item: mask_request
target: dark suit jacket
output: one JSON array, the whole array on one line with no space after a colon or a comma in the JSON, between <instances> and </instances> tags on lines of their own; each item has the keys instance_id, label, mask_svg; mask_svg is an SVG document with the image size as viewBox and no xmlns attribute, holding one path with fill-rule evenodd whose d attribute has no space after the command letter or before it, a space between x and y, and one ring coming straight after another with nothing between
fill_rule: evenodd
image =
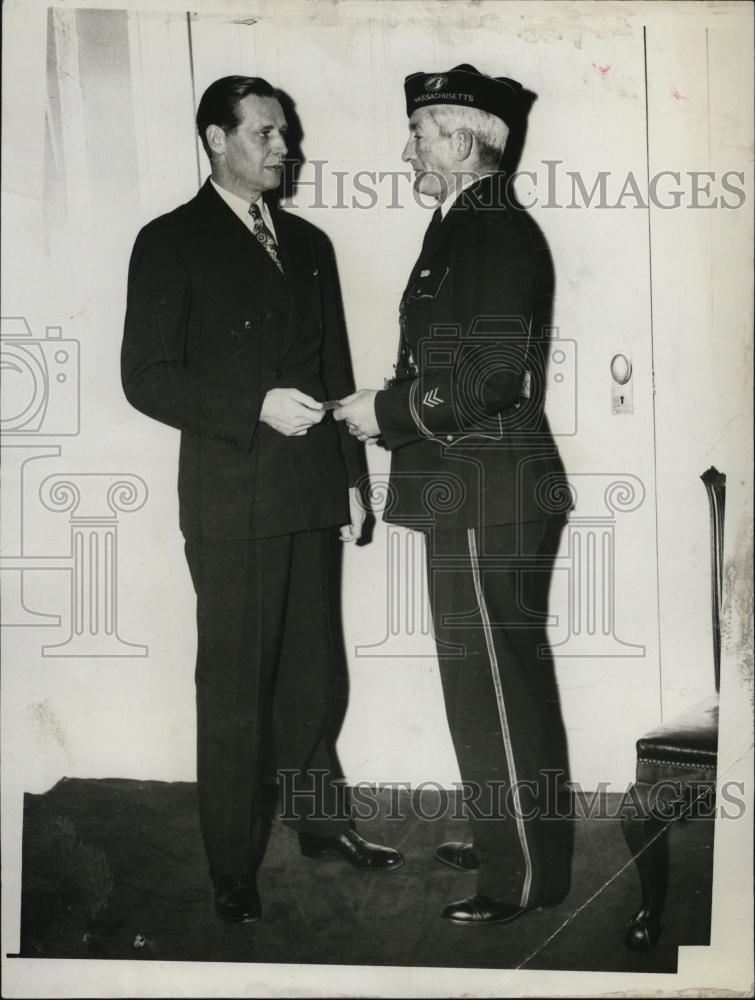
<instances>
[{"instance_id":1,"label":"dark suit jacket","mask_svg":"<svg viewBox=\"0 0 755 1000\"><path fill-rule=\"evenodd\" d=\"M354 485L364 469L356 441L328 415L303 437L285 437L257 419L267 390L276 387L294 387L321 401L345 396L354 390L333 252L326 237L309 223L273 208L276 233L286 276L285 282L270 257L207 181L194 199L143 227L136 240L129 269L127 310L122 350L122 382L127 399L140 411L181 431L178 485L181 529L186 536L237 538L264 537L349 523L347 486Z\"/></svg>"},{"instance_id":2,"label":"dark suit jacket","mask_svg":"<svg viewBox=\"0 0 755 1000\"><path fill-rule=\"evenodd\" d=\"M540 252L522 215L505 204L502 174L483 178L462 193L441 224L430 228L400 304L402 344L396 373L402 381L376 394L376 413L384 444L392 451L391 481L385 519L409 526L460 529L476 526L543 520L569 507L563 469L543 411L547 345L540 331L531 329L537 294Z\"/></svg>"}]
</instances>

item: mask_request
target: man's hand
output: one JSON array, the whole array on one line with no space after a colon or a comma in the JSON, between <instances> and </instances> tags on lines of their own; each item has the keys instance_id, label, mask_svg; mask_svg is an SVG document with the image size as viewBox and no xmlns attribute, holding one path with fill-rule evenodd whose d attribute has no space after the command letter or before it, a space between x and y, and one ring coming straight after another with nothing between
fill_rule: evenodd
<instances>
[{"instance_id":1,"label":"man's hand","mask_svg":"<svg viewBox=\"0 0 755 1000\"><path fill-rule=\"evenodd\" d=\"M363 525L366 516L366 512L360 498L358 490L354 487L348 489L349 496L350 524L341 526L340 531L340 539L344 542L353 542L357 540L361 537Z\"/></svg>"},{"instance_id":2,"label":"man's hand","mask_svg":"<svg viewBox=\"0 0 755 1000\"><path fill-rule=\"evenodd\" d=\"M374 444L380 432L375 413L375 404L376 390L359 390L341 400L341 405L332 412L335 419L341 421L345 420L350 434L354 435L361 441Z\"/></svg>"},{"instance_id":3,"label":"man's hand","mask_svg":"<svg viewBox=\"0 0 755 1000\"><path fill-rule=\"evenodd\" d=\"M268 391L264 399L259 419L268 424L274 429L285 436L304 436L310 427L322 420L325 412L321 403L304 393L294 388L275 388Z\"/></svg>"}]
</instances>

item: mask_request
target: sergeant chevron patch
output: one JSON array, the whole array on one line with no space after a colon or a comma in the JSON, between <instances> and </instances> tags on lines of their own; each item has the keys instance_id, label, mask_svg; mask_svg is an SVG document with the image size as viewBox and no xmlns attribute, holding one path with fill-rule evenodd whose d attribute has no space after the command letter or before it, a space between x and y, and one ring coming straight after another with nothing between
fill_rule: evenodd
<instances>
[{"instance_id":1,"label":"sergeant chevron patch","mask_svg":"<svg viewBox=\"0 0 755 1000\"><path fill-rule=\"evenodd\" d=\"M444 403L443 399L439 397L437 387L434 388L426 392L423 398L423 405L432 407Z\"/></svg>"}]
</instances>

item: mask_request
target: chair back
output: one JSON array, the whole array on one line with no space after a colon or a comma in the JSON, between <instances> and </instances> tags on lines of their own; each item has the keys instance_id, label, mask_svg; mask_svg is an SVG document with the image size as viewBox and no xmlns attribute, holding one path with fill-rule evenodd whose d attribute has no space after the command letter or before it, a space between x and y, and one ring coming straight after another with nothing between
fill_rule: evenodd
<instances>
[{"instance_id":1,"label":"chair back","mask_svg":"<svg viewBox=\"0 0 755 1000\"><path fill-rule=\"evenodd\" d=\"M725 492L726 476L712 466L700 476L705 486L708 497L710 514L711 561L711 595L714 664L716 692L720 689L721 632L720 627L723 575L723 539L725 508Z\"/></svg>"}]
</instances>

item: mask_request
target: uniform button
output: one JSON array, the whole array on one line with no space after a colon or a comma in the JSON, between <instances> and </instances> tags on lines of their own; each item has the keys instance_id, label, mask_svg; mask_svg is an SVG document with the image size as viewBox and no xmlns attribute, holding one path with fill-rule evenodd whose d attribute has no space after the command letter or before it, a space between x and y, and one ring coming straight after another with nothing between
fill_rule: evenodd
<instances>
[{"instance_id":1,"label":"uniform button","mask_svg":"<svg viewBox=\"0 0 755 1000\"><path fill-rule=\"evenodd\" d=\"M453 441L453 435L449 434L447 435L446 436L446 440L449 442Z\"/></svg>"},{"instance_id":2,"label":"uniform button","mask_svg":"<svg viewBox=\"0 0 755 1000\"><path fill-rule=\"evenodd\" d=\"M250 330L252 328L253 324L251 320L246 320L244 324L244 326L246 330Z\"/></svg>"}]
</instances>

